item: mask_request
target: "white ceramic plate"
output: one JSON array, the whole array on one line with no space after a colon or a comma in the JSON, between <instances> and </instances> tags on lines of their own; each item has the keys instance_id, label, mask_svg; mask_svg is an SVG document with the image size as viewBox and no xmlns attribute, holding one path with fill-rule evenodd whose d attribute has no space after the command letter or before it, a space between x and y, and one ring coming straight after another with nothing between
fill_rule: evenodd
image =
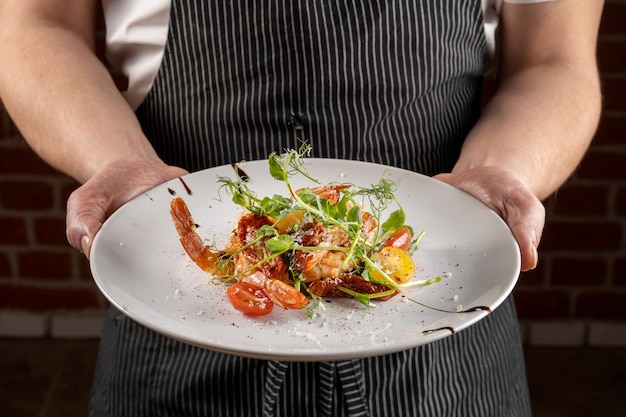
<instances>
[{"instance_id":1,"label":"white ceramic plate","mask_svg":"<svg viewBox=\"0 0 626 417\"><path fill-rule=\"evenodd\" d=\"M282 310L276 306L270 315L259 318L245 317L228 303L223 284L215 284L185 255L168 212L173 195L181 196L187 203L202 236L219 244L226 241L241 210L224 194L219 201L217 176L235 177L233 167L225 166L197 172L161 185L129 202L111 216L97 235L92 248L91 267L97 285L108 300L132 319L166 336L209 349L257 358L304 361L333 360L380 355L402 350L449 336L481 320L501 303L514 288L520 269L519 249L506 224L492 211L470 196L446 184L412 172L374 164L342 160L310 159L309 172L322 182L347 182L366 187L379 182L383 175L397 184L397 195L405 210L408 223L418 232L422 230L426 232L414 257L417 268L414 280L443 276L443 281L428 286L405 289L402 294L369 308L352 299L334 300L324 313L308 319L305 310ZM259 196L287 193L286 186L270 177L267 161L253 161L240 166L250 178L249 185ZM310 186L314 184L295 177L295 186ZM476 311L458 313L457 309L465 310L480 306Z\"/></svg>"}]
</instances>

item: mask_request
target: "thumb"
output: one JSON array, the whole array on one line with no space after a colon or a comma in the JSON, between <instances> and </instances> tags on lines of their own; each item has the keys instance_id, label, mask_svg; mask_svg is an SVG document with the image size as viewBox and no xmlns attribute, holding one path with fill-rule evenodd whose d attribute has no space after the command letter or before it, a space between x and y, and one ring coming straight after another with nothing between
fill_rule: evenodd
<instances>
[{"instance_id":1,"label":"thumb","mask_svg":"<svg viewBox=\"0 0 626 417\"><path fill-rule=\"evenodd\" d=\"M536 267L538 260L537 247L540 241L545 221L545 208L535 195L522 183L506 171L493 167L481 167L455 174L446 173L437 175L434 178L454 186L478 199L494 211L506 222L519 245L521 256L521 271L527 271Z\"/></svg>"},{"instance_id":2,"label":"thumb","mask_svg":"<svg viewBox=\"0 0 626 417\"><path fill-rule=\"evenodd\" d=\"M93 240L106 218L106 214L110 206L109 202L101 199L89 199L89 204L86 203L89 192L83 188L79 188L70 195L67 204L66 231L67 239L71 246L82 252L89 260Z\"/></svg>"}]
</instances>

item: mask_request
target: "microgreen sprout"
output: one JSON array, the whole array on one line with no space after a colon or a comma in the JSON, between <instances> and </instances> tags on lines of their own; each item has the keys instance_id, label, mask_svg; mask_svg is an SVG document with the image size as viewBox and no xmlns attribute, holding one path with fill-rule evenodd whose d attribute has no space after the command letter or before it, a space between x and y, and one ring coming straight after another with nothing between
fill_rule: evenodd
<instances>
[{"instance_id":1,"label":"microgreen sprout","mask_svg":"<svg viewBox=\"0 0 626 417\"><path fill-rule=\"evenodd\" d=\"M338 200L331 202L312 189L321 183L309 174L305 164L312 147L304 141L298 150L288 150L281 154L272 153L268 158L270 177L285 184L288 192L286 197L278 194L268 197L259 198L249 187L247 181L238 174L236 178L218 177L221 188L231 197L233 202L254 214L269 216L276 223L261 227L254 239L244 247L223 257L221 261L225 267L229 265L236 254L261 241L267 246L268 252L267 256L239 273L228 277L234 278L248 273L277 257L298 251L341 251L345 253L342 266L353 265L362 277L376 284L385 284L389 290L373 294L362 294L342 287L338 287L365 304L369 304L369 300L394 294L400 286L370 256L380 249L388 238L405 225L406 214L395 194L397 188L395 183L387 178L387 171L379 182L368 187L357 187L351 184L329 184L328 188L334 186L339 196ZM295 211L302 212L308 218L322 223L325 228L333 227L348 235L348 243L342 246L329 245L307 246L299 244L298 232L299 224L289 225L288 234L280 234L275 226ZM291 180L298 174L311 181L312 186L296 189ZM300 272L290 269L296 288L307 291ZM363 208L374 218L374 230L365 230ZM410 243L409 253L416 251L423 232ZM397 208L390 212L391 205Z\"/></svg>"},{"instance_id":2,"label":"microgreen sprout","mask_svg":"<svg viewBox=\"0 0 626 417\"><path fill-rule=\"evenodd\" d=\"M365 305L369 305L371 300L374 299L389 296L395 293L397 291L394 289L388 290L375 293L371 294L360 293L352 290L345 287L339 286L338 289L352 296L360 302Z\"/></svg>"}]
</instances>

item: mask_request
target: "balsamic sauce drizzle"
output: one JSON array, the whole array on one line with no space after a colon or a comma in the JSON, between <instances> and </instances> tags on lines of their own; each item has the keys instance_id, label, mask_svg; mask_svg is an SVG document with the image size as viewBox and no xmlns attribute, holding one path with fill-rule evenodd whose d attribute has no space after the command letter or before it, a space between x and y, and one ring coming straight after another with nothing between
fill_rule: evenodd
<instances>
[{"instance_id":1,"label":"balsamic sauce drizzle","mask_svg":"<svg viewBox=\"0 0 626 417\"><path fill-rule=\"evenodd\" d=\"M425 335L427 335L436 332L444 330L448 330L449 331L453 334L456 332L454 328L452 327L447 326L445 327L444 327L433 329L426 330L421 333Z\"/></svg>"},{"instance_id":2,"label":"balsamic sauce drizzle","mask_svg":"<svg viewBox=\"0 0 626 417\"><path fill-rule=\"evenodd\" d=\"M231 165L237 175L242 181L247 182L251 179L250 178L237 164L233 163L229 164Z\"/></svg>"},{"instance_id":3,"label":"balsamic sauce drizzle","mask_svg":"<svg viewBox=\"0 0 626 417\"><path fill-rule=\"evenodd\" d=\"M430 309L446 313L452 313L457 314L474 312L479 311L486 311L487 313L491 313L491 308L487 306L476 306L468 308L463 310L457 311L447 310L434 307L427 305L404 295L401 296L409 301ZM448 330L453 334L455 333L455 329L451 327L444 327L433 329L424 330L421 334L427 335L439 331L444 330Z\"/></svg>"},{"instance_id":4,"label":"balsamic sauce drizzle","mask_svg":"<svg viewBox=\"0 0 626 417\"><path fill-rule=\"evenodd\" d=\"M491 313L491 308L486 306L475 306L462 311L460 312L462 313L478 311L486 311L487 313Z\"/></svg>"},{"instance_id":5,"label":"balsamic sauce drizzle","mask_svg":"<svg viewBox=\"0 0 626 417\"><path fill-rule=\"evenodd\" d=\"M487 306L475 306L464 310L458 311L447 310L434 307L425 304L404 295L401 296L408 300L429 309L446 313L453 313L457 314L474 312L479 311L486 311L487 313L491 313L491 308ZM251 178L236 164L231 162L231 166L234 170L237 176L244 182L248 182ZM422 333L425 335L444 330L450 331L453 335L456 331L454 328L449 326L440 327L440 328L424 330ZM188 195L193 195L192 191L188 185L185 182L182 177L178 177ZM176 191L168 187L168 192L172 195L177 195ZM197 223L195 227L200 227Z\"/></svg>"},{"instance_id":6,"label":"balsamic sauce drizzle","mask_svg":"<svg viewBox=\"0 0 626 417\"><path fill-rule=\"evenodd\" d=\"M241 180L245 182L249 181L250 177L240 168L234 163L230 163L231 166L235 171L237 175ZM182 184L185 190L188 195L193 195L193 193L189 186L187 184L182 177L178 177L179 180ZM172 195L176 195L176 191L171 188L168 188L168 192Z\"/></svg>"},{"instance_id":7,"label":"balsamic sauce drizzle","mask_svg":"<svg viewBox=\"0 0 626 417\"><path fill-rule=\"evenodd\" d=\"M403 294L402 297L412 302L422 306L433 310L442 312L447 313L455 313L459 314L462 313L466 313L478 311L486 311L487 313L491 313L491 308L487 306L475 306L464 310L456 311L442 309L430 306L415 300Z\"/></svg>"},{"instance_id":8,"label":"balsamic sauce drizzle","mask_svg":"<svg viewBox=\"0 0 626 417\"><path fill-rule=\"evenodd\" d=\"M192 191L186 183L182 177L178 177L178 178L184 187L188 195L192 195L193 194Z\"/></svg>"}]
</instances>

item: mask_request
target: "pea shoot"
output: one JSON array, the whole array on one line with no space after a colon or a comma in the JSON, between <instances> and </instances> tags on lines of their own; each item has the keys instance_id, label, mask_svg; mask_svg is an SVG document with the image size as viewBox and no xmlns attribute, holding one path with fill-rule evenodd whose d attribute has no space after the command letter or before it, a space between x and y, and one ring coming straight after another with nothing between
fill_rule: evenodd
<instances>
[{"instance_id":1,"label":"pea shoot","mask_svg":"<svg viewBox=\"0 0 626 417\"><path fill-rule=\"evenodd\" d=\"M250 246L263 240L268 249L269 255L232 278L248 273L279 256L288 255L296 251L340 251L344 253L343 266L354 265L354 273L375 284L383 284L389 289L373 294L365 294L343 287L338 288L367 305L371 299L393 295L400 287L380 263L370 257L378 251L402 228L407 228L405 212L395 195L396 185L384 175L377 184L372 184L369 188L357 187L352 184L328 184L324 186L307 171L307 158L311 150L310 144L302 143L299 149L287 151L281 154L273 153L268 156L269 172L272 178L284 184L287 190L287 196L276 194L270 197L258 197L242 176L237 175L235 179L219 176L220 189L230 196L233 202L253 214L269 216L274 221L273 225L263 226ZM301 218L321 223L324 228L336 228L347 235L347 243L343 245L326 245L310 246L302 245L298 221L291 220ZM292 183L293 176L302 176L311 181L312 186L296 190ZM320 194L319 188L330 187L338 194L332 201ZM363 219L366 214L374 218L374 230L366 230ZM303 284L300 271L291 270L297 289ZM424 233L414 239L405 251L411 253L417 249L417 245ZM288 222L288 233L280 233L276 227ZM395 209L383 218L384 213L388 213L393 205ZM412 228L408 228L411 233L408 237L414 236ZM231 260L235 254L227 254Z\"/></svg>"}]
</instances>

